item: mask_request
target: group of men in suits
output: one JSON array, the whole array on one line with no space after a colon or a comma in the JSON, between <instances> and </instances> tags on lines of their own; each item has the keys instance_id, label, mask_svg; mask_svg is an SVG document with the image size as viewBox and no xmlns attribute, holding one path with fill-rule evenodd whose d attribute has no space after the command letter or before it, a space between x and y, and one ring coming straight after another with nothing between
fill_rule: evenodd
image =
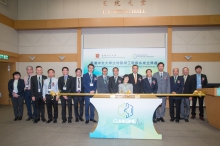
<instances>
[{"instance_id":1,"label":"group of men in suits","mask_svg":"<svg viewBox=\"0 0 220 146\"><path fill-rule=\"evenodd\" d=\"M123 79L119 75L119 68L115 67L113 69L113 76L111 77L107 76L109 70L105 67L102 68L102 75L98 77L93 73L94 69L94 64L88 64L88 72L82 76L82 71L79 67L75 70L76 76L74 77L70 76L68 67L63 67L62 70L63 75L57 79L54 77L56 72L52 69L48 69L48 78L42 74L43 70L41 66L36 66L36 75L33 76L33 68L30 66L26 67L28 76L24 77L25 83L25 97L28 113L28 117L27 121L33 119L34 123L37 123L40 119L44 122L50 123L52 121L56 124L58 116L58 101L59 97L53 97L50 95L50 91L65 93L97 93L118 93L118 85L122 83ZM132 74L129 74L129 81L133 86L133 93L143 93L154 94L158 93L165 94L183 94L181 93L189 94L193 93L194 90L206 87L207 83L207 77L203 74L201 74L202 68L200 65L195 67L196 74L191 76L189 74L189 69L186 67L183 68L183 76L180 76L178 67L173 69L173 76L170 77L168 73L164 71L164 63L160 62L157 66L159 71L153 74L151 69L146 69L146 78L143 79L142 75L138 74L138 65L132 65ZM78 96L60 96L62 108L62 123L72 123L72 99L74 103L75 122L84 121L83 114L84 100L85 102L85 115L86 121L84 122L88 125L89 121L96 122L94 112L94 107L90 102L90 98L93 96L76 97ZM177 123L182 117L187 123L189 118L190 104L191 98L193 103L192 106L191 119L194 119L196 114L195 110L197 98L199 99L199 103L200 119L204 121L204 116L203 105L204 97L199 98L197 97L181 97L176 96L172 97L169 97L171 123L175 120ZM154 123L161 121L161 122L165 122L163 117L165 116L166 102L167 97L160 97L162 101L161 105L156 109L152 119ZM46 121L44 113L44 105L46 100L48 116L48 120ZM66 104L68 108L68 117L66 117ZM34 109L32 114L31 102L32 101ZM176 114L174 114L174 103L176 107ZM52 106L54 109L54 115L52 115ZM79 109L78 105L80 106L80 111Z\"/></svg>"}]
</instances>

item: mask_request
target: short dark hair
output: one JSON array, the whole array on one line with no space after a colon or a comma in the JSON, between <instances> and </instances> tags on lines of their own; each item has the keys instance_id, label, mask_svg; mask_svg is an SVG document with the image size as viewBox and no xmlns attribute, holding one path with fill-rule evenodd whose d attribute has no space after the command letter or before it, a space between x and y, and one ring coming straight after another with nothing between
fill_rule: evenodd
<instances>
[{"instance_id":1,"label":"short dark hair","mask_svg":"<svg viewBox=\"0 0 220 146\"><path fill-rule=\"evenodd\" d=\"M89 66L93 66L93 68L96 67L92 64L89 64L88 67L89 69Z\"/></svg>"},{"instance_id":2,"label":"short dark hair","mask_svg":"<svg viewBox=\"0 0 220 146\"><path fill-rule=\"evenodd\" d=\"M195 70L199 68L202 70L202 66L198 65L195 67Z\"/></svg>"},{"instance_id":3,"label":"short dark hair","mask_svg":"<svg viewBox=\"0 0 220 146\"><path fill-rule=\"evenodd\" d=\"M42 66L36 66L36 70L38 68L42 68Z\"/></svg>"},{"instance_id":4,"label":"short dark hair","mask_svg":"<svg viewBox=\"0 0 220 146\"><path fill-rule=\"evenodd\" d=\"M124 80L124 78L128 77L129 79L129 75L127 74L126 73L123 77L123 82Z\"/></svg>"},{"instance_id":5,"label":"short dark hair","mask_svg":"<svg viewBox=\"0 0 220 146\"><path fill-rule=\"evenodd\" d=\"M152 70L151 69L147 69L146 72L146 73L150 70L152 74Z\"/></svg>"},{"instance_id":6,"label":"short dark hair","mask_svg":"<svg viewBox=\"0 0 220 146\"><path fill-rule=\"evenodd\" d=\"M82 73L82 69L80 68L78 68L74 71L77 72L79 69Z\"/></svg>"},{"instance_id":7,"label":"short dark hair","mask_svg":"<svg viewBox=\"0 0 220 146\"><path fill-rule=\"evenodd\" d=\"M49 73L49 71L53 71L55 73L54 69L48 69L47 73Z\"/></svg>"},{"instance_id":8,"label":"short dark hair","mask_svg":"<svg viewBox=\"0 0 220 146\"><path fill-rule=\"evenodd\" d=\"M67 69L68 72L69 70L69 68L68 67L64 67L63 66L62 71L65 69Z\"/></svg>"},{"instance_id":9,"label":"short dark hair","mask_svg":"<svg viewBox=\"0 0 220 146\"><path fill-rule=\"evenodd\" d=\"M103 66L102 71L105 69L108 71L108 68L104 67Z\"/></svg>"},{"instance_id":10,"label":"short dark hair","mask_svg":"<svg viewBox=\"0 0 220 146\"><path fill-rule=\"evenodd\" d=\"M164 67L164 63L163 62L160 62L157 64L157 68L161 63Z\"/></svg>"},{"instance_id":11,"label":"short dark hair","mask_svg":"<svg viewBox=\"0 0 220 146\"><path fill-rule=\"evenodd\" d=\"M132 68L135 66L137 66L138 69L140 67L136 64L135 64L131 66L133 67Z\"/></svg>"},{"instance_id":12,"label":"short dark hair","mask_svg":"<svg viewBox=\"0 0 220 146\"><path fill-rule=\"evenodd\" d=\"M12 74L13 78L14 78L15 75L19 75L21 78L21 76L20 72L16 71Z\"/></svg>"},{"instance_id":13,"label":"short dark hair","mask_svg":"<svg viewBox=\"0 0 220 146\"><path fill-rule=\"evenodd\" d=\"M118 67L114 67L112 70L114 71L114 69L117 69L119 72L119 68Z\"/></svg>"}]
</instances>

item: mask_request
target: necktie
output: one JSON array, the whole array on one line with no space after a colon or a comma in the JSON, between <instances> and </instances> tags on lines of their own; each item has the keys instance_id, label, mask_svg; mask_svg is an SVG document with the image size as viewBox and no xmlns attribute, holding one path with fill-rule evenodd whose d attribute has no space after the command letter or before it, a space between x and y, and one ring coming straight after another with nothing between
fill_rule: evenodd
<instances>
[{"instance_id":1,"label":"necktie","mask_svg":"<svg viewBox=\"0 0 220 146\"><path fill-rule=\"evenodd\" d=\"M152 84L151 79L149 77L148 81L149 79L150 87Z\"/></svg>"},{"instance_id":2,"label":"necktie","mask_svg":"<svg viewBox=\"0 0 220 146\"><path fill-rule=\"evenodd\" d=\"M187 76L184 76L184 84L185 84Z\"/></svg>"},{"instance_id":3,"label":"necktie","mask_svg":"<svg viewBox=\"0 0 220 146\"><path fill-rule=\"evenodd\" d=\"M174 83L176 83L177 77L175 75L174 79Z\"/></svg>"},{"instance_id":4,"label":"necktie","mask_svg":"<svg viewBox=\"0 0 220 146\"><path fill-rule=\"evenodd\" d=\"M116 84L117 78L115 77L114 79Z\"/></svg>"},{"instance_id":5,"label":"necktie","mask_svg":"<svg viewBox=\"0 0 220 146\"><path fill-rule=\"evenodd\" d=\"M94 75L90 74L90 80L92 84L92 80L93 76Z\"/></svg>"},{"instance_id":6,"label":"necktie","mask_svg":"<svg viewBox=\"0 0 220 146\"><path fill-rule=\"evenodd\" d=\"M67 76L64 76L64 87L66 87L67 80Z\"/></svg>"},{"instance_id":7,"label":"necktie","mask_svg":"<svg viewBox=\"0 0 220 146\"><path fill-rule=\"evenodd\" d=\"M107 78L105 76L104 78L104 82L106 85L107 81Z\"/></svg>"},{"instance_id":8,"label":"necktie","mask_svg":"<svg viewBox=\"0 0 220 146\"><path fill-rule=\"evenodd\" d=\"M163 78L162 74L163 73L160 74L161 80L162 82L162 76Z\"/></svg>"},{"instance_id":9,"label":"necktie","mask_svg":"<svg viewBox=\"0 0 220 146\"><path fill-rule=\"evenodd\" d=\"M52 79L50 77L50 83L49 81L48 89L51 89L51 85Z\"/></svg>"},{"instance_id":10,"label":"necktie","mask_svg":"<svg viewBox=\"0 0 220 146\"><path fill-rule=\"evenodd\" d=\"M41 80L39 75L38 80L38 82L40 90L42 89Z\"/></svg>"},{"instance_id":11,"label":"necktie","mask_svg":"<svg viewBox=\"0 0 220 146\"><path fill-rule=\"evenodd\" d=\"M28 76L27 85L29 85L30 79L30 75Z\"/></svg>"},{"instance_id":12,"label":"necktie","mask_svg":"<svg viewBox=\"0 0 220 146\"><path fill-rule=\"evenodd\" d=\"M80 78L78 78L78 87L79 89L81 85L80 84Z\"/></svg>"},{"instance_id":13,"label":"necktie","mask_svg":"<svg viewBox=\"0 0 220 146\"><path fill-rule=\"evenodd\" d=\"M134 74L135 85L137 82L137 76L138 75Z\"/></svg>"}]
</instances>

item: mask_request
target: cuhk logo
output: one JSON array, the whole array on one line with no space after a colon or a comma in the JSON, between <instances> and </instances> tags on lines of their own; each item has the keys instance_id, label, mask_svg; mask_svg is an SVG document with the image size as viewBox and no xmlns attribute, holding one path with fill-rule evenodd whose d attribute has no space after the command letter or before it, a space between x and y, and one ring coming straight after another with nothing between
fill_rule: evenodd
<instances>
[{"instance_id":1,"label":"cuhk logo","mask_svg":"<svg viewBox=\"0 0 220 146\"><path fill-rule=\"evenodd\" d=\"M98 58L100 57L100 54L97 54L95 55L97 59Z\"/></svg>"},{"instance_id":2,"label":"cuhk logo","mask_svg":"<svg viewBox=\"0 0 220 146\"><path fill-rule=\"evenodd\" d=\"M132 116L133 114L133 106L127 103L125 103L118 106L118 115L124 118L128 118Z\"/></svg>"}]
</instances>

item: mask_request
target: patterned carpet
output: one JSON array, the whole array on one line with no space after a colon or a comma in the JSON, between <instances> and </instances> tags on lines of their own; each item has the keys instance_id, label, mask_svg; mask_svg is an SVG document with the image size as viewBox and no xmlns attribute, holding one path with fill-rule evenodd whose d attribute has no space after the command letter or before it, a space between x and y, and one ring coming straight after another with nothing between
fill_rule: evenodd
<instances>
[{"instance_id":1,"label":"patterned carpet","mask_svg":"<svg viewBox=\"0 0 220 146\"><path fill-rule=\"evenodd\" d=\"M169 113L167 109L164 123L156 123L155 126L158 132L163 135L163 140L139 140L117 139L93 139L89 138L89 134L94 127L94 123L91 122L87 125L83 122L76 123L74 120L71 124L62 124L61 118L58 119L58 123L54 124L55 123L46 124L41 121L35 125L31 121L27 122L25 120L27 117L26 113L26 108L24 105L24 116L22 121L13 121L14 117L13 115L12 106L0 106L0 146L39 146L43 145L50 146L109 146L147 146L145 145L154 146L215 146L220 146L220 131L210 125L209 125L207 121L204 122L199 120L200 119L191 120L187 123L181 119L180 123L173 123L169 121ZM61 107L59 104L59 117L61 114ZM97 120L97 113L96 118Z\"/></svg>"}]
</instances>

